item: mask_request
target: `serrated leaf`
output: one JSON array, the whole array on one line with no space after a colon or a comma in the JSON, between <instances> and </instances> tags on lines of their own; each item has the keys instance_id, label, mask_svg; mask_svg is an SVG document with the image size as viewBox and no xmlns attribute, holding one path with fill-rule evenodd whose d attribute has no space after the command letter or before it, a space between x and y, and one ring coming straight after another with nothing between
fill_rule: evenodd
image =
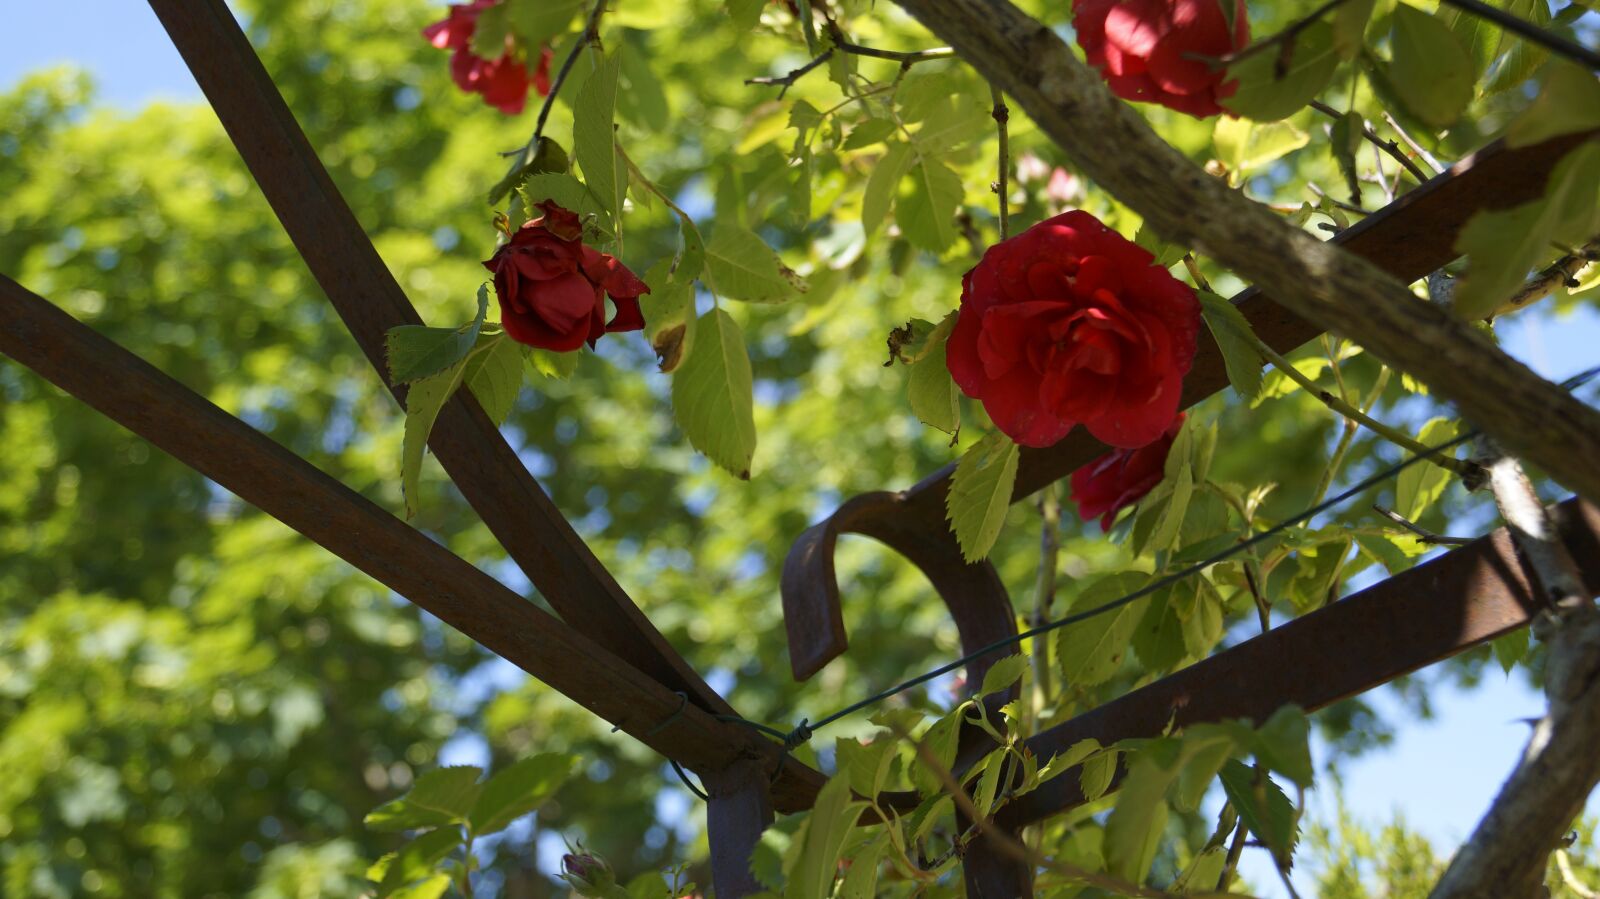
<instances>
[{"instance_id":1,"label":"serrated leaf","mask_svg":"<svg viewBox=\"0 0 1600 899\"><path fill-rule=\"evenodd\" d=\"M1229 758L1235 747L1234 740L1222 732L1208 732L1200 736L1185 734L1183 742L1184 759L1172 797L1173 806L1180 811L1190 813L1198 811L1205 794L1215 779L1222 766Z\"/></svg>"},{"instance_id":2,"label":"serrated leaf","mask_svg":"<svg viewBox=\"0 0 1600 899\"><path fill-rule=\"evenodd\" d=\"M380 899L394 895L396 891L419 880L435 874L435 870L444 859L463 844L461 831L456 827L446 827L431 831L409 842L398 851L386 868L384 875L375 892Z\"/></svg>"},{"instance_id":3,"label":"serrated leaf","mask_svg":"<svg viewBox=\"0 0 1600 899\"><path fill-rule=\"evenodd\" d=\"M929 350L928 354L910 367L908 382L909 401L913 412L924 424L951 435L957 435L960 425L960 393L948 370L946 362L946 344L942 341Z\"/></svg>"},{"instance_id":4,"label":"serrated leaf","mask_svg":"<svg viewBox=\"0 0 1600 899\"><path fill-rule=\"evenodd\" d=\"M1029 665L1028 658L1020 654L1014 654L999 660L986 672L979 695L983 696L1007 690L1027 672Z\"/></svg>"},{"instance_id":5,"label":"serrated leaf","mask_svg":"<svg viewBox=\"0 0 1600 899\"><path fill-rule=\"evenodd\" d=\"M1224 107L1238 115L1258 121L1272 121L1285 118L1303 108L1325 88L1341 60L1334 48L1332 26L1325 22L1316 22L1306 28L1296 37L1290 67L1281 79L1276 75L1277 51L1257 53L1229 67L1228 78L1238 80L1238 88L1231 97L1220 101Z\"/></svg>"},{"instance_id":6,"label":"serrated leaf","mask_svg":"<svg viewBox=\"0 0 1600 899\"><path fill-rule=\"evenodd\" d=\"M508 416L520 391L523 374L523 355L521 346L503 333L481 339L478 349L468 358L463 376L464 381L481 407L496 426L502 424Z\"/></svg>"},{"instance_id":7,"label":"serrated leaf","mask_svg":"<svg viewBox=\"0 0 1600 899\"><path fill-rule=\"evenodd\" d=\"M1140 226L1134 238L1136 244L1151 253L1154 258L1154 264L1166 268L1178 263L1188 251L1186 248L1166 241L1154 232L1147 223Z\"/></svg>"},{"instance_id":8,"label":"serrated leaf","mask_svg":"<svg viewBox=\"0 0 1600 899\"><path fill-rule=\"evenodd\" d=\"M515 819L534 811L551 797L570 778L578 757L563 753L549 752L535 755L517 762L497 772L483 785L481 793L470 811L469 821L474 837L495 833L510 825Z\"/></svg>"},{"instance_id":9,"label":"serrated leaf","mask_svg":"<svg viewBox=\"0 0 1600 899\"><path fill-rule=\"evenodd\" d=\"M402 454L402 486L407 520L414 516L418 508L418 495L421 465L428 438L439 413L461 383L465 364L459 361L444 371L413 382L407 391Z\"/></svg>"},{"instance_id":10,"label":"serrated leaf","mask_svg":"<svg viewBox=\"0 0 1600 899\"><path fill-rule=\"evenodd\" d=\"M912 190L898 201L896 220L902 233L913 246L934 253L941 253L954 242L956 234L955 215L963 196L963 186L958 175L942 162L924 156L911 169Z\"/></svg>"},{"instance_id":11,"label":"serrated leaf","mask_svg":"<svg viewBox=\"0 0 1600 899\"><path fill-rule=\"evenodd\" d=\"M826 899L831 894L838 867L838 863L845 841L853 829L860 810L866 803L851 800L849 780L843 775L836 775L825 784L809 814L797 862L790 874L784 896L796 899Z\"/></svg>"},{"instance_id":12,"label":"serrated leaf","mask_svg":"<svg viewBox=\"0 0 1600 899\"><path fill-rule=\"evenodd\" d=\"M985 558L998 536L1009 508L1019 456L1019 447L1001 432L992 432L969 448L957 465L946 499L947 516L966 562L973 563Z\"/></svg>"},{"instance_id":13,"label":"serrated leaf","mask_svg":"<svg viewBox=\"0 0 1600 899\"><path fill-rule=\"evenodd\" d=\"M567 173L546 173L531 174L517 190L528 210L534 210L540 201L551 200L562 207L579 215L584 224L586 234L596 239L609 239L614 233L611 215L601 204L600 200L581 182Z\"/></svg>"},{"instance_id":14,"label":"serrated leaf","mask_svg":"<svg viewBox=\"0 0 1600 899\"><path fill-rule=\"evenodd\" d=\"M1272 771L1283 775L1301 787L1310 788L1314 775L1309 746L1309 722L1304 712L1296 706L1283 706L1256 730L1252 747L1259 761Z\"/></svg>"},{"instance_id":15,"label":"serrated leaf","mask_svg":"<svg viewBox=\"0 0 1600 899\"><path fill-rule=\"evenodd\" d=\"M1490 93L1502 92L1519 86L1536 72L1550 57L1550 51L1543 46L1511 33L1502 31L1495 56L1505 55L1503 61L1495 70L1494 75L1486 89ZM1574 12L1581 16L1585 11L1578 3L1569 4L1560 16L1553 17L1546 0L1511 0L1507 7L1509 13L1542 29Z\"/></svg>"},{"instance_id":16,"label":"serrated leaf","mask_svg":"<svg viewBox=\"0 0 1600 899\"><path fill-rule=\"evenodd\" d=\"M692 445L714 463L743 479L748 479L757 439L753 417L753 384L751 368L741 331L731 315L717 307L701 316L696 323L696 351L682 362L674 376L671 390L675 418Z\"/></svg>"},{"instance_id":17,"label":"serrated leaf","mask_svg":"<svg viewBox=\"0 0 1600 899\"><path fill-rule=\"evenodd\" d=\"M410 790L399 798L376 808L365 817L364 823L371 829L383 832L401 831L426 827L434 827L463 822L477 798L481 787L477 782L483 770L472 766L451 766L437 769L418 777Z\"/></svg>"},{"instance_id":18,"label":"serrated leaf","mask_svg":"<svg viewBox=\"0 0 1600 899\"><path fill-rule=\"evenodd\" d=\"M923 734L920 739L924 747L947 772L954 765L963 715L963 707L959 706L933 723ZM941 794L944 788L942 780L917 757L912 760L910 771L913 784L922 796L933 796Z\"/></svg>"},{"instance_id":19,"label":"serrated leaf","mask_svg":"<svg viewBox=\"0 0 1600 899\"><path fill-rule=\"evenodd\" d=\"M588 187L600 206L615 218L620 215L626 190L628 173L617 152L614 127L617 80L620 69L620 51L612 53L586 80L575 101L573 123L574 157L583 174Z\"/></svg>"},{"instance_id":20,"label":"serrated leaf","mask_svg":"<svg viewBox=\"0 0 1600 899\"><path fill-rule=\"evenodd\" d=\"M897 127L893 121L885 118L869 118L856 125L848 134L842 146L844 150L860 149L882 142L895 133Z\"/></svg>"},{"instance_id":21,"label":"serrated leaf","mask_svg":"<svg viewBox=\"0 0 1600 899\"><path fill-rule=\"evenodd\" d=\"M1528 628L1517 628L1491 641L1493 654L1505 673L1509 674L1516 664L1526 657L1530 644L1530 632Z\"/></svg>"},{"instance_id":22,"label":"serrated leaf","mask_svg":"<svg viewBox=\"0 0 1600 899\"><path fill-rule=\"evenodd\" d=\"M804 282L786 268L773 250L755 232L729 225L719 225L705 249L706 275L713 290L721 296L753 302L782 302L805 290Z\"/></svg>"},{"instance_id":23,"label":"serrated leaf","mask_svg":"<svg viewBox=\"0 0 1600 899\"><path fill-rule=\"evenodd\" d=\"M1249 831L1257 836L1285 866L1290 861L1298 838L1297 817L1293 805L1274 781L1262 771L1257 782L1257 772L1235 759L1223 765L1220 775L1226 796L1239 813Z\"/></svg>"},{"instance_id":24,"label":"serrated leaf","mask_svg":"<svg viewBox=\"0 0 1600 899\"><path fill-rule=\"evenodd\" d=\"M1138 600L1059 629L1057 655L1065 689L1071 689L1103 683L1113 675L1124 659L1134 632L1144 613L1146 600ZM1109 602L1130 594L1145 585L1149 576L1138 572L1122 572L1101 579L1083 591L1071 607L1074 614L1091 611Z\"/></svg>"},{"instance_id":25,"label":"serrated leaf","mask_svg":"<svg viewBox=\"0 0 1600 899\"><path fill-rule=\"evenodd\" d=\"M891 144L882 158L873 166L863 193L861 220L866 236L870 237L883 222L896 198L898 188L911 159L911 149L908 144Z\"/></svg>"},{"instance_id":26,"label":"serrated leaf","mask_svg":"<svg viewBox=\"0 0 1600 899\"><path fill-rule=\"evenodd\" d=\"M1172 594L1185 586L1180 584L1153 594L1148 602L1134 633L1132 644L1140 661L1148 671L1163 672L1172 669L1184 658L1186 652L1181 619Z\"/></svg>"},{"instance_id":27,"label":"serrated leaf","mask_svg":"<svg viewBox=\"0 0 1600 899\"><path fill-rule=\"evenodd\" d=\"M1155 741L1134 756L1119 790L1115 806L1107 820L1105 828L1105 858L1109 872L1130 882L1143 882L1155 855L1169 815L1165 795L1178 773L1177 766L1163 764L1162 744L1173 742L1168 739Z\"/></svg>"},{"instance_id":28,"label":"serrated leaf","mask_svg":"<svg viewBox=\"0 0 1600 899\"><path fill-rule=\"evenodd\" d=\"M1391 38L1392 60L1389 67L1389 84L1409 112L1419 120L1435 130L1441 130L1456 122L1474 97L1475 66L1467 50L1441 19L1401 2L1394 11Z\"/></svg>"},{"instance_id":29,"label":"serrated leaf","mask_svg":"<svg viewBox=\"0 0 1600 899\"><path fill-rule=\"evenodd\" d=\"M890 846L889 833L885 830L866 842L851 859L838 893L839 899L874 899L877 895L876 889L881 863Z\"/></svg>"},{"instance_id":30,"label":"serrated leaf","mask_svg":"<svg viewBox=\"0 0 1600 899\"><path fill-rule=\"evenodd\" d=\"M1171 494L1166 506L1152 532L1146 548L1162 551L1170 549L1176 544L1189 508L1190 501L1194 495L1195 486L1191 468L1186 461L1172 481Z\"/></svg>"},{"instance_id":31,"label":"serrated leaf","mask_svg":"<svg viewBox=\"0 0 1600 899\"><path fill-rule=\"evenodd\" d=\"M393 327L385 334L385 348L391 383L404 384L442 372L466 358L476 344L487 314L489 295L488 284L482 284L477 292L478 312L472 321L456 329L406 325Z\"/></svg>"},{"instance_id":32,"label":"serrated leaf","mask_svg":"<svg viewBox=\"0 0 1600 899\"><path fill-rule=\"evenodd\" d=\"M1097 800L1107 792L1117 770L1121 751L1109 747L1105 751L1084 760L1080 774L1080 790L1087 801Z\"/></svg>"},{"instance_id":33,"label":"serrated leaf","mask_svg":"<svg viewBox=\"0 0 1600 899\"><path fill-rule=\"evenodd\" d=\"M989 111L966 94L958 94L932 107L923 124L913 135L913 141L923 158L941 155L983 136L992 129Z\"/></svg>"},{"instance_id":34,"label":"serrated leaf","mask_svg":"<svg viewBox=\"0 0 1600 899\"><path fill-rule=\"evenodd\" d=\"M1210 292L1197 290L1206 323L1223 356L1225 366L1230 384L1243 399L1253 402L1260 395L1263 382L1262 358L1256 348L1256 339L1249 321L1234 304Z\"/></svg>"},{"instance_id":35,"label":"serrated leaf","mask_svg":"<svg viewBox=\"0 0 1600 899\"><path fill-rule=\"evenodd\" d=\"M647 275L647 284L657 285L647 297L641 298L644 304L646 325L645 334L657 356L660 372L672 373L693 351L697 318L695 314L695 292L693 284L662 278L658 281L649 280ZM664 264L661 268L664 275Z\"/></svg>"},{"instance_id":36,"label":"serrated leaf","mask_svg":"<svg viewBox=\"0 0 1600 899\"><path fill-rule=\"evenodd\" d=\"M1396 490L1395 511L1407 520L1415 522L1441 497L1451 478L1450 472L1428 461L1403 469L1396 478ZM1445 443L1458 435L1459 427L1456 422L1445 418L1434 418L1424 425L1418 438L1423 445L1431 447Z\"/></svg>"}]
</instances>

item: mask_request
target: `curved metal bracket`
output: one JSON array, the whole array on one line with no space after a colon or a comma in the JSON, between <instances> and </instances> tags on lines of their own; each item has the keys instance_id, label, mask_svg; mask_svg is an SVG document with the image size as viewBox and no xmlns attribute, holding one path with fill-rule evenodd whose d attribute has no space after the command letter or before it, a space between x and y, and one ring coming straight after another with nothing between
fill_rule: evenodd
<instances>
[{"instance_id":1,"label":"curved metal bracket","mask_svg":"<svg viewBox=\"0 0 1600 899\"><path fill-rule=\"evenodd\" d=\"M965 654L1018 633L1014 611L1002 581L990 563L965 564L952 534L943 526L928 530L926 517L908 513L904 493L879 491L855 496L825 520L805 531L786 557L781 582L782 603L794 678L804 681L846 650L848 643L834 561L837 536L850 533L871 537L895 550L921 570L944 601L957 627ZM998 650L967 665L968 682L976 687L990 666L1010 652Z\"/></svg>"}]
</instances>

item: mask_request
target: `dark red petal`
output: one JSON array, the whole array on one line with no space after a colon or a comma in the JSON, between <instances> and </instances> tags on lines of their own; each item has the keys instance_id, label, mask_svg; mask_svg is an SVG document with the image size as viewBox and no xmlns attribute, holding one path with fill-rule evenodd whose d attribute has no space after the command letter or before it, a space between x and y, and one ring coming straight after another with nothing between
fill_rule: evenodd
<instances>
[{"instance_id":1,"label":"dark red petal","mask_svg":"<svg viewBox=\"0 0 1600 899\"><path fill-rule=\"evenodd\" d=\"M605 326L606 332L613 333L640 330L645 327L645 322L639 302L635 297L612 297L617 312Z\"/></svg>"}]
</instances>

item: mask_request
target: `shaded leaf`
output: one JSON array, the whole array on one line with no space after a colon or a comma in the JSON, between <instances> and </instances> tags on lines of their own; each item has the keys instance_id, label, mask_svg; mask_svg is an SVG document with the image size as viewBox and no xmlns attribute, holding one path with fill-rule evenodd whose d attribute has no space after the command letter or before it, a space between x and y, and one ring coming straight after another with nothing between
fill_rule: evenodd
<instances>
[{"instance_id":1,"label":"shaded leaf","mask_svg":"<svg viewBox=\"0 0 1600 899\"><path fill-rule=\"evenodd\" d=\"M720 309L713 309L697 319L696 351L681 363L673 378L671 393L675 418L692 445L716 464L744 480L750 477L750 466L757 440L753 416L753 384L750 363L739 326L728 313Z\"/></svg>"},{"instance_id":2,"label":"shaded leaf","mask_svg":"<svg viewBox=\"0 0 1600 899\"><path fill-rule=\"evenodd\" d=\"M989 434L969 448L960 461L953 475L946 500L947 515L965 560L970 563L985 558L998 536L1009 508L1019 456L1019 447L1001 432Z\"/></svg>"}]
</instances>

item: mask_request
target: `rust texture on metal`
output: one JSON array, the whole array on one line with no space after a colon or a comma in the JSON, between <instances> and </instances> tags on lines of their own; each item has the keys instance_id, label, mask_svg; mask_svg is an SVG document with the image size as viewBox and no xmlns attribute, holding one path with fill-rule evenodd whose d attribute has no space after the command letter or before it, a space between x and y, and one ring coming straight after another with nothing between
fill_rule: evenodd
<instances>
[{"instance_id":1,"label":"rust texture on metal","mask_svg":"<svg viewBox=\"0 0 1600 899\"><path fill-rule=\"evenodd\" d=\"M1575 135L1516 150L1492 144L1331 239L1403 280L1416 280L1457 257L1452 244L1475 211L1510 207L1538 196L1557 160L1587 136ZM803 648L812 671L843 649L845 638L837 600L838 589L831 554L832 541L821 535L893 528L898 542L927 556L960 560L960 550L946 522L945 501L954 467L951 463L895 496L894 502L874 502L868 512L856 507L857 497L803 534L791 548L783 570L786 617L792 604L805 615ZM1013 500L1023 499L1108 450L1080 427L1056 445L1044 449L1022 448ZM1280 352L1289 352L1322 333L1252 287L1233 298L1262 340ZM1185 379L1181 406L1185 409L1229 386L1221 353L1207 330L1202 337L1192 370ZM795 651L795 626L791 624L791 650ZM801 655L797 651L795 665L799 676ZM879 523L878 517L892 517L894 521ZM967 576L981 581L981 572Z\"/></svg>"},{"instance_id":2,"label":"rust texture on metal","mask_svg":"<svg viewBox=\"0 0 1600 899\"><path fill-rule=\"evenodd\" d=\"M387 382L383 339L391 327L422 322L331 180L226 3L219 0L149 0L157 14L306 264L375 368ZM675 691L684 690L695 704L722 715L733 711L664 639L572 528L467 391L460 391L441 411L428 444L465 498L552 607L574 628ZM403 404L404 387L390 386Z\"/></svg>"},{"instance_id":3,"label":"rust texture on metal","mask_svg":"<svg viewBox=\"0 0 1600 899\"><path fill-rule=\"evenodd\" d=\"M544 611L370 501L10 279L0 275L0 351L245 500L288 525L445 622L659 752L698 770L715 770L747 757L761 759L769 771L780 761L777 746L742 727L719 721L656 680ZM808 807L821 776L789 759L782 779L787 787L773 799L785 811Z\"/></svg>"},{"instance_id":4,"label":"rust texture on metal","mask_svg":"<svg viewBox=\"0 0 1600 899\"><path fill-rule=\"evenodd\" d=\"M1542 607L1507 529L1502 529L1207 659L1030 738L1026 743L1042 761L1089 737L1108 745L1122 739L1157 736L1170 726L1235 719L1262 721L1289 703L1313 712L1526 625ZM1590 596L1600 591L1600 510L1573 498L1555 508L1559 532L1583 572ZM1068 810L1084 802L1074 773L1068 772L1004 810L1001 817L1009 826L1019 826Z\"/></svg>"},{"instance_id":5,"label":"rust texture on metal","mask_svg":"<svg viewBox=\"0 0 1600 899\"><path fill-rule=\"evenodd\" d=\"M716 896L737 899L764 891L752 872L753 855L762 833L775 819L768 795L768 776L755 760L742 760L722 770L707 774L704 781L708 796L706 821L713 885Z\"/></svg>"}]
</instances>

